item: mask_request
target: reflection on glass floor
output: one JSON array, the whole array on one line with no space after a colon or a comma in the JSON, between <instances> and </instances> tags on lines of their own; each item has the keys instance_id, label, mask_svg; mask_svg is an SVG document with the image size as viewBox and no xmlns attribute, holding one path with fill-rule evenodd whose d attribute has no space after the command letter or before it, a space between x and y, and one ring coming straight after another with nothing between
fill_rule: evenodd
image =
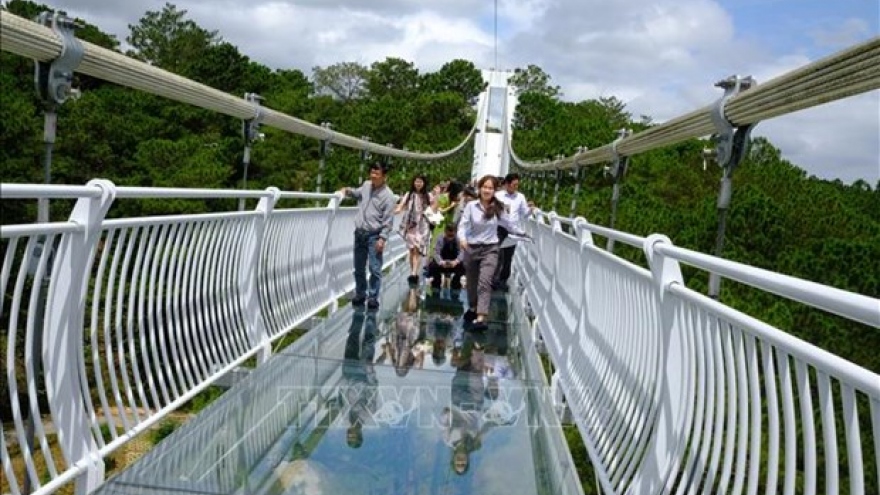
<instances>
[{"instance_id":1,"label":"reflection on glass floor","mask_svg":"<svg viewBox=\"0 0 880 495\"><path fill-rule=\"evenodd\" d=\"M485 494L581 493L542 381L531 381L537 360L522 351L522 341L530 342L517 295L495 294L488 330L474 332L463 320L463 305L458 292L408 287L402 277L392 276L385 287L382 307L377 311L345 307L259 368L194 419L173 434L126 471L106 483L97 493L114 494L198 493L203 494Z\"/></svg>"}]
</instances>

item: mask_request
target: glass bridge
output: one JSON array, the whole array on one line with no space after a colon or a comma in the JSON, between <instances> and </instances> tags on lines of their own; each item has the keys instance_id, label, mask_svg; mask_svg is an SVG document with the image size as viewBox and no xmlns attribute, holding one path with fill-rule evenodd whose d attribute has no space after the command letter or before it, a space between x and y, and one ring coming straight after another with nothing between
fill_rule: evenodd
<instances>
[{"instance_id":1,"label":"glass bridge","mask_svg":"<svg viewBox=\"0 0 880 495\"><path fill-rule=\"evenodd\" d=\"M401 270L393 270L386 280L381 308L377 312L345 305L299 339L248 374L197 417L177 430L132 466L104 484L96 493L119 495L172 493L225 494L470 494L574 494L582 491L555 413L537 353L518 293L494 294L489 329L475 332L463 319L464 295L455 290L409 287Z\"/></svg>"},{"instance_id":2,"label":"glass bridge","mask_svg":"<svg viewBox=\"0 0 880 495\"><path fill-rule=\"evenodd\" d=\"M659 232L639 235L538 209L523 223L535 244L517 251L513 267L522 293L495 294L490 327L478 333L463 324L461 294L409 288L399 267L392 265L378 312L335 305L351 287L353 208L341 207L338 195L270 188L263 191L124 186L99 178L84 185L0 183L1 200L36 201L40 222L0 226L4 258L0 271L0 348L4 352L1 400L10 410L0 438L0 493L153 494L579 494L582 490L557 418L570 412L602 493L880 493L880 375L718 299L721 280L745 285L761 294L841 317L865 333L880 329L878 294L859 294L723 258L719 242L715 256L686 248ZM44 113L47 136L55 136L56 106L67 100L74 72L225 115L361 153L362 164L369 155L428 164L456 155L473 142L473 177L517 170L541 188L541 203L550 184L556 209L561 174L603 165L613 178L611 226L628 160L633 156L715 134L714 161L725 170L718 205L722 234L732 175L753 124L880 88L880 38L874 37L763 83L737 76L716 83L725 93L712 104L637 133L622 129L616 141L548 161L526 162L513 153L512 122L518 100L507 71L492 71L469 133L455 148L431 153L386 146L332 130L178 76L104 48L77 41L64 15L53 14L53 29L3 11L0 49L59 69L39 91L52 96ZM124 471L105 481L109 456L222 377L235 382L225 394ZM110 213L115 204L139 200L239 202L238 210L124 218ZM272 343L329 305L335 311L291 345L265 359ZM406 256L402 238L388 244L387 264ZM549 382L536 349L538 335L554 374ZM695 276L709 278L708 295L688 283ZM636 262L613 252L615 244L638 254ZM245 374L236 371L258 354L260 364ZM326 207L288 207L295 204L326 202ZM534 319L525 317L526 299L533 305Z\"/></svg>"}]
</instances>

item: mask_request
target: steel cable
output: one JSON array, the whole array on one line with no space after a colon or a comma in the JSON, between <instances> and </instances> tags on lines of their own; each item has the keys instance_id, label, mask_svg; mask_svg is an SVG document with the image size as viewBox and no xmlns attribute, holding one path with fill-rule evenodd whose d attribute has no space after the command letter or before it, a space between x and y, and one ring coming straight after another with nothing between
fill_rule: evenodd
<instances>
[{"instance_id":1,"label":"steel cable","mask_svg":"<svg viewBox=\"0 0 880 495\"><path fill-rule=\"evenodd\" d=\"M245 120L257 117L255 107L245 100L102 47L81 41L84 53L77 71L107 81ZM336 145L404 159L423 160L437 160L456 154L471 140L476 128L475 124L465 139L452 149L435 153L424 153L393 148L357 138L319 126L265 107L260 107L261 123L285 131L320 140L328 140ZM41 61L54 61L62 52L62 40L49 28L4 11L0 19L0 49Z\"/></svg>"},{"instance_id":2,"label":"steel cable","mask_svg":"<svg viewBox=\"0 0 880 495\"><path fill-rule=\"evenodd\" d=\"M731 97L725 107L725 115L732 125L739 126L753 123L871 91L880 88L880 36L869 40L782 75ZM709 135L717 131L711 119L713 105L709 105L618 141L617 152L620 156L630 156L653 149L678 143L693 138ZM544 163L526 161L517 156L508 138L507 145L514 162L520 167L529 170L541 170L564 169L611 161L614 157L614 150L611 144L553 161Z\"/></svg>"}]
</instances>

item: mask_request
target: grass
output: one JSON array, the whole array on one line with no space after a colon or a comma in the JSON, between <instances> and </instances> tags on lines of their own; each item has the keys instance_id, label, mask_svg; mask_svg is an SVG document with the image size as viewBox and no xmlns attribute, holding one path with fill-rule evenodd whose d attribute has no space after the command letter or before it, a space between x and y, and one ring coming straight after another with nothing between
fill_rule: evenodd
<instances>
[{"instance_id":1,"label":"grass","mask_svg":"<svg viewBox=\"0 0 880 495\"><path fill-rule=\"evenodd\" d=\"M157 428L153 428L140 434L118 449L105 459L105 480L131 465L152 448L154 444L151 440ZM12 463L13 473L20 484L24 480L26 469L20 446L17 442L9 442L7 446ZM38 445L33 452L35 468L40 478L41 483L45 484L51 480L45 459ZM52 459L55 460L56 470L61 471L60 463L63 457L56 434L47 434L47 439ZM11 493L12 491L6 476L0 476L0 493ZM74 485L70 483L53 493L64 495L74 495ZM19 490L23 487L19 484Z\"/></svg>"},{"instance_id":2,"label":"grass","mask_svg":"<svg viewBox=\"0 0 880 495\"><path fill-rule=\"evenodd\" d=\"M576 425L571 424L562 426L563 434L565 438L575 466L582 487L585 495L591 495L601 493L597 490L595 477L592 465L588 456L587 451L579 431ZM546 376L551 376L553 370L548 356L542 353L539 357Z\"/></svg>"}]
</instances>

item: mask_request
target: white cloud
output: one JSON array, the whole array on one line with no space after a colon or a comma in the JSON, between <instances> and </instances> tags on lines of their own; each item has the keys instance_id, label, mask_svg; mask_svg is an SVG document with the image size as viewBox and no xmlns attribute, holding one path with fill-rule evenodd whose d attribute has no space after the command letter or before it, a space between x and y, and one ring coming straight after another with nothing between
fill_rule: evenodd
<instances>
[{"instance_id":1,"label":"white cloud","mask_svg":"<svg viewBox=\"0 0 880 495\"><path fill-rule=\"evenodd\" d=\"M659 122L711 103L722 94L713 83L732 74L753 75L760 83L811 61L805 54L821 49L825 54L877 34L876 19L849 18L836 26L826 23L822 29L805 29L766 33L767 38L785 36L793 50L771 49L761 43L761 37L737 25L727 0L646 0L635 2L612 0L499 0L499 66L511 68L533 63L550 73L568 99L577 100L602 96L618 96L636 117L644 113ZM368 64L392 55L412 61L422 70L433 70L453 58L467 58L481 67L493 66L493 3L482 0L272 0L231 1L180 0L174 3L204 28L216 29L246 55L273 68L298 68L309 74L313 66L351 60ZM880 95L874 93L760 123L754 134L768 136L787 158L820 177L851 181L861 177L876 182L880 141ZM161 10L164 1L107 2L103 0L64 0L54 3L125 40L128 24L135 24L146 10ZM780 14L792 21L774 27L782 31L786 25L816 25L806 12L795 10Z\"/></svg>"},{"instance_id":2,"label":"white cloud","mask_svg":"<svg viewBox=\"0 0 880 495\"><path fill-rule=\"evenodd\" d=\"M766 136L783 151L787 159L807 170L810 174L829 179L838 178L848 183L861 178L873 186L880 180L880 122L880 92L874 92L830 103L760 123L752 134Z\"/></svg>"},{"instance_id":3,"label":"white cloud","mask_svg":"<svg viewBox=\"0 0 880 495\"><path fill-rule=\"evenodd\" d=\"M775 53L738 36L732 18L718 3L707 0L653 0L637 3L623 3L610 0L589 0L577 2L554 2L530 31L521 33L512 40L513 65L536 63L553 75L568 99L577 100L602 96L618 96L634 116L647 115L661 122L711 103L723 94L713 83L732 74L752 75L760 84L813 61L801 53ZM864 177L873 184L877 181L880 132L878 94L872 94L777 118L756 127L755 135L766 136L781 149L785 157L813 174L825 178L840 178L847 182ZM853 43L864 37L867 23L851 22L826 37Z\"/></svg>"},{"instance_id":4,"label":"white cloud","mask_svg":"<svg viewBox=\"0 0 880 495\"><path fill-rule=\"evenodd\" d=\"M844 48L870 36L870 30L867 20L855 18L849 18L836 28L828 29L819 29L813 30L810 34L816 44L820 46L835 49L839 49Z\"/></svg>"}]
</instances>

